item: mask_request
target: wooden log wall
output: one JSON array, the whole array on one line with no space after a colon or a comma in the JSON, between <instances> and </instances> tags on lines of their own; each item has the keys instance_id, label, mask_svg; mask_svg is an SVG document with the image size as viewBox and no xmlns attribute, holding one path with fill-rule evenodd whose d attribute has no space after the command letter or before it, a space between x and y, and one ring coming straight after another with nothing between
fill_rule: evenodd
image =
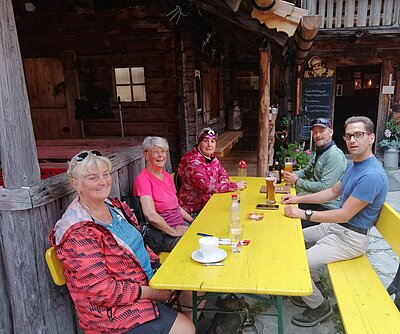
<instances>
[{"instance_id":1,"label":"wooden log wall","mask_svg":"<svg viewBox=\"0 0 400 334\"><path fill-rule=\"evenodd\" d=\"M39 185L29 189L7 190L0 187L0 247L1 251L0 266L0 333L27 334L72 334L81 333L75 317L72 304L66 286L60 287L55 286L48 271L44 256L46 249L50 246L46 238L54 224L60 217L74 197L73 190L65 173L41 181ZM132 187L134 178L145 165L140 146L136 146L111 156L113 167L111 172L113 183L111 196L129 200L132 193Z\"/></svg>"},{"instance_id":2,"label":"wooden log wall","mask_svg":"<svg viewBox=\"0 0 400 334\"><path fill-rule=\"evenodd\" d=\"M179 148L180 138L178 107L176 51L180 51L176 46L173 24L159 8L138 7L92 13L74 14L25 13L20 14L18 24L18 30L22 56L25 60L25 71L30 74L27 83L31 92L30 99L33 111L35 134L37 139L66 138L76 137L81 131L79 121L71 125L71 112L66 110L75 110L74 98L67 98L62 86L59 93L53 95L53 89L68 73L70 83L74 79L71 73L71 63L78 75L76 98L85 97L85 77L80 70L93 71L93 85L108 92L110 96L110 107L115 117L111 119L92 119L84 120L84 135L88 137L121 136L121 130L117 100L114 90L113 67L144 66L147 102L122 103L122 108L125 136L141 136L154 135L166 137L171 147L171 159L176 162L180 156ZM79 63L61 61L74 53Z\"/></svg>"}]
</instances>

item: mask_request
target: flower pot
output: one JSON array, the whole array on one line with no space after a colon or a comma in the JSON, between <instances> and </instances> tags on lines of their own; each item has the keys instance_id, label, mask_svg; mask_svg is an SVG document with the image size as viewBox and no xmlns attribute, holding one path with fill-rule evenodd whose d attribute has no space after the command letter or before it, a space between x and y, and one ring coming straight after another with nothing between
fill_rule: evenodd
<instances>
[{"instance_id":1,"label":"flower pot","mask_svg":"<svg viewBox=\"0 0 400 334\"><path fill-rule=\"evenodd\" d=\"M399 150L394 148L389 148L384 151L384 167L387 168L397 169L398 168L399 156Z\"/></svg>"}]
</instances>

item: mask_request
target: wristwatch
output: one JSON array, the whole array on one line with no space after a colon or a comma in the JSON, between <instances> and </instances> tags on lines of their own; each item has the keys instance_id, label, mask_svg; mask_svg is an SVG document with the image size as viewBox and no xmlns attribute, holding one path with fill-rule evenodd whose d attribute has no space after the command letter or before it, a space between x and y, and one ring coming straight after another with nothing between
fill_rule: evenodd
<instances>
[{"instance_id":1,"label":"wristwatch","mask_svg":"<svg viewBox=\"0 0 400 334\"><path fill-rule=\"evenodd\" d=\"M306 221L310 222L309 221L311 220L311 215L312 217L313 211L310 209L306 209L305 211Z\"/></svg>"}]
</instances>

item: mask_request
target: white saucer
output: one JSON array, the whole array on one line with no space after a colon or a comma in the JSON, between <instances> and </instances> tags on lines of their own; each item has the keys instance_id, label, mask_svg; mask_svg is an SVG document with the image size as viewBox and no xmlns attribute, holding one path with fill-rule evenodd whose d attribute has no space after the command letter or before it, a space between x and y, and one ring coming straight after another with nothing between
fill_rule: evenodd
<instances>
[{"instance_id":1,"label":"white saucer","mask_svg":"<svg viewBox=\"0 0 400 334\"><path fill-rule=\"evenodd\" d=\"M191 257L194 260L201 263L212 263L221 261L226 258L227 254L225 250L218 248L218 249L214 256L209 258L204 259L199 249L193 252Z\"/></svg>"}]
</instances>

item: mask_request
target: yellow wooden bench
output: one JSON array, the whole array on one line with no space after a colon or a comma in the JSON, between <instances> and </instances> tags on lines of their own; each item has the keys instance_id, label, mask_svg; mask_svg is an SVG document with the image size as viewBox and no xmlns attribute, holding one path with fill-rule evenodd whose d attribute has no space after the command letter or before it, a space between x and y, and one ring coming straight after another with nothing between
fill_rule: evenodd
<instances>
[{"instance_id":1,"label":"yellow wooden bench","mask_svg":"<svg viewBox=\"0 0 400 334\"><path fill-rule=\"evenodd\" d=\"M56 253L56 249L53 247L51 247L46 250L45 257L48 268L54 283L59 286L63 286L66 283L63 268L61 262L58 258ZM169 252L161 252L159 255L161 264L165 261L169 254Z\"/></svg>"},{"instance_id":2,"label":"yellow wooden bench","mask_svg":"<svg viewBox=\"0 0 400 334\"><path fill-rule=\"evenodd\" d=\"M61 286L65 284L66 283L63 268L61 262L58 258L57 256L55 247L51 247L46 250L45 257L47 265L49 269L49 271L53 280L56 285Z\"/></svg>"},{"instance_id":3,"label":"yellow wooden bench","mask_svg":"<svg viewBox=\"0 0 400 334\"><path fill-rule=\"evenodd\" d=\"M350 260L336 262L328 264L328 269L337 302L346 334L396 334L400 333L400 313L369 261L367 255ZM389 204L385 203L383 207L377 222L376 227L398 256L400 254L400 216Z\"/></svg>"},{"instance_id":4,"label":"yellow wooden bench","mask_svg":"<svg viewBox=\"0 0 400 334\"><path fill-rule=\"evenodd\" d=\"M221 135L218 137L215 152L218 158L221 158L228 154L233 147L243 135L243 131L239 130L237 131L229 131L225 132Z\"/></svg>"}]
</instances>

